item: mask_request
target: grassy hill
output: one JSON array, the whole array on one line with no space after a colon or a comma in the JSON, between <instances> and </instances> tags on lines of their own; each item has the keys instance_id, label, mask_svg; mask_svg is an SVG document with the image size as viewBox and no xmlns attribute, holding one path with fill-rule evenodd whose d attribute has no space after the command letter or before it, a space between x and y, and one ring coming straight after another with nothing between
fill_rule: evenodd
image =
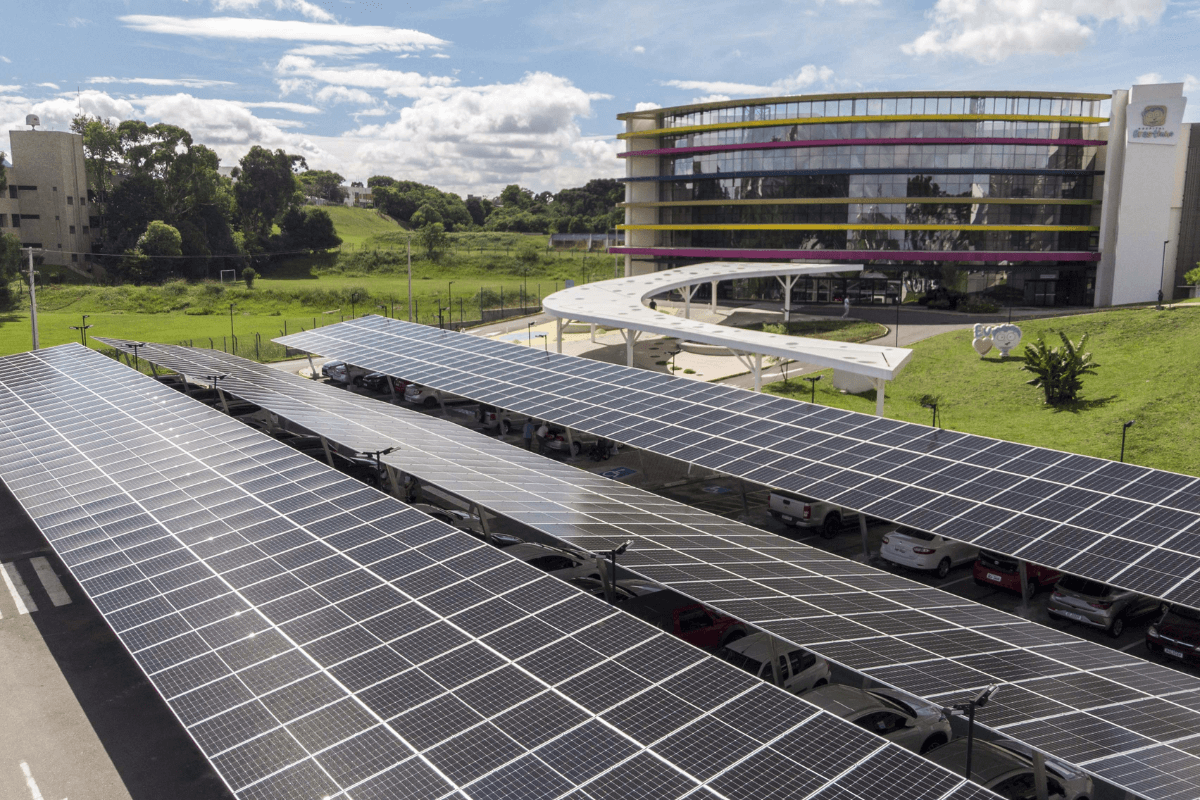
<instances>
[{"instance_id":1,"label":"grassy hill","mask_svg":"<svg viewBox=\"0 0 1200 800\"><path fill-rule=\"evenodd\" d=\"M900 376L887 387L885 416L930 425L932 412L920 405L925 396L937 398L941 427L1115 460L1119 457L1123 422L1136 421L1129 430L1125 457L1128 462L1200 476L1200 415L1200 364L1195 357L1195 342L1200 340L1200 305L1188 304L1159 312L1150 307L1124 309L1022 323L1022 346L1005 360L994 350L981 360L971 346L972 332L957 330L913 345L915 356ZM1084 376L1081 397L1076 403L1057 408L1044 405L1041 389L1025 385L1031 374L1021 370L1023 345L1043 333L1048 342L1059 343L1057 331L1063 331L1076 343L1085 332L1091 335L1089 349L1100 366L1095 376ZM833 389L830 374L817 384L817 403L874 414L874 394L844 395ZM809 383L793 379L787 384L770 384L766 391L807 400Z\"/></svg>"},{"instance_id":2,"label":"grassy hill","mask_svg":"<svg viewBox=\"0 0 1200 800\"><path fill-rule=\"evenodd\" d=\"M343 247L357 249L363 247L369 239L406 229L395 221L372 209L356 208L337 205L321 207L331 216L337 234L343 241Z\"/></svg>"}]
</instances>

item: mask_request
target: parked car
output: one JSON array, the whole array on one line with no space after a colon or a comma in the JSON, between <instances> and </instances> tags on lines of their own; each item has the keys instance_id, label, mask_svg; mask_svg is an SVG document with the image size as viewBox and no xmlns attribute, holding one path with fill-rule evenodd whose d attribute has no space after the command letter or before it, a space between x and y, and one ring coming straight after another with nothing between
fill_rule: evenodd
<instances>
[{"instance_id":1,"label":"parked car","mask_svg":"<svg viewBox=\"0 0 1200 800\"><path fill-rule=\"evenodd\" d=\"M565 429L550 428L547 438L546 448L564 453L569 450L571 455L578 456L586 450L590 450L598 446L601 440L596 436L572 430L569 438ZM603 440L609 449L609 456L617 452L617 445L610 440Z\"/></svg>"},{"instance_id":2,"label":"parked car","mask_svg":"<svg viewBox=\"0 0 1200 800\"><path fill-rule=\"evenodd\" d=\"M1148 628L1146 636L1146 645L1151 652L1158 653L1194 666L1200 666L1200 611L1182 606L1172 605L1166 607L1161 618Z\"/></svg>"},{"instance_id":3,"label":"parked car","mask_svg":"<svg viewBox=\"0 0 1200 800\"><path fill-rule=\"evenodd\" d=\"M883 536L880 556L890 563L919 570L934 571L940 579L946 577L952 567L975 561L979 553L978 548L939 535L902 527Z\"/></svg>"},{"instance_id":4,"label":"parked car","mask_svg":"<svg viewBox=\"0 0 1200 800\"><path fill-rule=\"evenodd\" d=\"M770 492L768 509L772 516L790 527L819 530L822 538L831 539L839 533L845 525L858 523L858 512L842 508L825 502L810 500L801 496L778 491Z\"/></svg>"},{"instance_id":5,"label":"parked car","mask_svg":"<svg viewBox=\"0 0 1200 800\"><path fill-rule=\"evenodd\" d=\"M815 689L805 695L805 699L813 704L915 752L926 753L950 741L952 734L951 725L939 706L884 688L866 689L838 684L829 684Z\"/></svg>"},{"instance_id":6,"label":"parked car","mask_svg":"<svg viewBox=\"0 0 1200 800\"><path fill-rule=\"evenodd\" d=\"M1153 615L1161 609L1162 603L1156 599L1073 575L1063 575L1047 602L1047 610L1052 617L1063 618L1106 630L1114 639L1122 634L1127 621Z\"/></svg>"},{"instance_id":7,"label":"parked car","mask_svg":"<svg viewBox=\"0 0 1200 800\"><path fill-rule=\"evenodd\" d=\"M440 404L436 390L410 382L404 389L403 399L407 402L427 408L435 408ZM448 393L442 393L441 398L447 404L459 404L472 402L464 398Z\"/></svg>"},{"instance_id":8,"label":"parked car","mask_svg":"<svg viewBox=\"0 0 1200 800\"><path fill-rule=\"evenodd\" d=\"M357 386L379 393L390 394L393 390L397 396L402 398L410 382L378 372L371 372L353 377L353 383Z\"/></svg>"},{"instance_id":9,"label":"parked car","mask_svg":"<svg viewBox=\"0 0 1200 800\"><path fill-rule=\"evenodd\" d=\"M1005 589L1020 594L1022 590L1020 582L1019 559L980 549L978 558L973 568L973 576L976 583ZM1062 576L1061 572L1050 568L1026 562L1026 570L1030 596L1035 595L1040 589L1057 583Z\"/></svg>"},{"instance_id":10,"label":"parked car","mask_svg":"<svg viewBox=\"0 0 1200 800\"><path fill-rule=\"evenodd\" d=\"M1033 750L1022 743L1009 740L989 741L976 738L973 745L971 777L975 782L1008 800L1038 800L1033 767ZM1074 766L1052 759L1045 759L1048 800L1091 800L1094 790L1092 780L1086 773ZM966 767L966 738L960 738L926 753L927 758L960 776Z\"/></svg>"},{"instance_id":11,"label":"parked car","mask_svg":"<svg viewBox=\"0 0 1200 800\"><path fill-rule=\"evenodd\" d=\"M828 663L822 658L763 632L757 632L730 641L715 653L718 657L768 682L776 683L775 675L771 666L772 655L776 657L781 687L797 694L807 693L806 698L814 692L827 687L831 675Z\"/></svg>"},{"instance_id":12,"label":"parked car","mask_svg":"<svg viewBox=\"0 0 1200 800\"><path fill-rule=\"evenodd\" d=\"M526 543L524 540L510 534L502 533L485 534L483 524L478 516L458 509L446 508L428 503L412 503L411 507L424 513L433 518L501 548Z\"/></svg>"},{"instance_id":13,"label":"parked car","mask_svg":"<svg viewBox=\"0 0 1200 800\"><path fill-rule=\"evenodd\" d=\"M506 547L506 553L563 580L584 577L600 579L600 570L596 557L588 553L529 542Z\"/></svg>"},{"instance_id":14,"label":"parked car","mask_svg":"<svg viewBox=\"0 0 1200 800\"><path fill-rule=\"evenodd\" d=\"M349 456L340 452L330 443L329 454L334 468L377 488L384 487L387 481L386 471L378 470L375 459L363 456ZM285 443L302 453L320 461L327 463L326 451L319 437L297 437L296 439L286 440Z\"/></svg>"},{"instance_id":15,"label":"parked car","mask_svg":"<svg viewBox=\"0 0 1200 800\"><path fill-rule=\"evenodd\" d=\"M346 387L349 384L351 379L349 365L342 361L334 360L325 362L320 368L321 374L325 377L332 383L339 384Z\"/></svg>"},{"instance_id":16,"label":"parked car","mask_svg":"<svg viewBox=\"0 0 1200 800\"><path fill-rule=\"evenodd\" d=\"M480 403L476 412L476 421L486 429L498 428L503 435L514 433L521 434L526 420L529 419L528 415L518 414L500 409L492 405Z\"/></svg>"},{"instance_id":17,"label":"parked car","mask_svg":"<svg viewBox=\"0 0 1200 800\"><path fill-rule=\"evenodd\" d=\"M700 648L711 651L735 642L748 634L747 626L735 619L722 614L676 592L646 581L618 581L618 585L624 584L633 596L622 604L624 610Z\"/></svg>"}]
</instances>

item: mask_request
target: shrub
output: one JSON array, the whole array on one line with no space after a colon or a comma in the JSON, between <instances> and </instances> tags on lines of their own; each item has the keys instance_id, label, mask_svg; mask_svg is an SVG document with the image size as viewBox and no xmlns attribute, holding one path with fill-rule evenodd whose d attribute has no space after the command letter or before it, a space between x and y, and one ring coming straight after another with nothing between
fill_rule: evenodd
<instances>
[{"instance_id":1,"label":"shrub","mask_svg":"<svg viewBox=\"0 0 1200 800\"><path fill-rule=\"evenodd\" d=\"M1200 285L1200 262L1198 262L1197 267L1185 273L1184 280L1187 284L1194 285Z\"/></svg>"},{"instance_id":2,"label":"shrub","mask_svg":"<svg viewBox=\"0 0 1200 800\"><path fill-rule=\"evenodd\" d=\"M995 313L999 311L999 306L992 302L983 299L973 298L965 301L960 301L958 305L958 310L966 313L983 314Z\"/></svg>"},{"instance_id":3,"label":"shrub","mask_svg":"<svg viewBox=\"0 0 1200 800\"><path fill-rule=\"evenodd\" d=\"M1063 343L1063 347L1049 347L1040 333L1035 342L1025 348L1022 370L1031 372L1036 376L1027 382L1028 385L1037 386L1043 389L1046 404L1053 405L1074 401L1082 386L1081 377L1086 374L1094 374L1099 365L1092 360L1092 353L1083 351L1090 336L1085 333L1077 345L1071 343L1065 334L1060 331L1059 335Z\"/></svg>"},{"instance_id":4,"label":"shrub","mask_svg":"<svg viewBox=\"0 0 1200 800\"><path fill-rule=\"evenodd\" d=\"M248 289L252 289L255 279L259 276L253 268L248 266L242 270L241 277Z\"/></svg>"}]
</instances>

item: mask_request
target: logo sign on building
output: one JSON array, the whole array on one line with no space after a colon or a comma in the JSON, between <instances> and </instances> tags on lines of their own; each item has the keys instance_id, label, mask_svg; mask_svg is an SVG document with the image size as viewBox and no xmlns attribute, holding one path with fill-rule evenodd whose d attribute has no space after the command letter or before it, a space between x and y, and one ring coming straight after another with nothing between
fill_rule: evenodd
<instances>
[{"instance_id":1,"label":"logo sign on building","mask_svg":"<svg viewBox=\"0 0 1200 800\"><path fill-rule=\"evenodd\" d=\"M1176 97L1169 99L1130 103L1127 114L1128 143L1174 145L1179 139L1186 98Z\"/></svg>"}]
</instances>

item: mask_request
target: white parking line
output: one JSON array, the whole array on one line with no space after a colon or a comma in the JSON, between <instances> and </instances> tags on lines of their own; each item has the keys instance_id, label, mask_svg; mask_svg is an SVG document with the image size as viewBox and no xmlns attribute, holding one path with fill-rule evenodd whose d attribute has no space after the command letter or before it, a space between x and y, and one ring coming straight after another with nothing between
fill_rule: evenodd
<instances>
[{"instance_id":1,"label":"white parking line","mask_svg":"<svg viewBox=\"0 0 1200 800\"><path fill-rule=\"evenodd\" d=\"M1119 650L1126 652L1131 650L1140 645L1144 644L1144 640L1139 639L1125 646L1119 648Z\"/></svg>"},{"instance_id":2,"label":"white parking line","mask_svg":"<svg viewBox=\"0 0 1200 800\"><path fill-rule=\"evenodd\" d=\"M945 589L951 586L961 583L974 580L973 574L944 583L938 584L935 588L941 589Z\"/></svg>"},{"instance_id":3,"label":"white parking line","mask_svg":"<svg viewBox=\"0 0 1200 800\"><path fill-rule=\"evenodd\" d=\"M20 767L25 777L26 782L31 794L32 800L44 800L42 795L27 763L22 760Z\"/></svg>"},{"instance_id":4,"label":"white parking line","mask_svg":"<svg viewBox=\"0 0 1200 800\"><path fill-rule=\"evenodd\" d=\"M29 559L38 577L54 606L60 606L72 603L72 599L66 591L50 565L47 559L42 556Z\"/></svg>"},{"instance_id":5,"label":"white parking line","mask_svg":"<svg viewBox=\"0 0 1200 800\"><path fill-rule=\"evenodd\" d=\"M19 614L28 614L38 609L13 563L9 562L0 565L0 575L3 579L17 607Z\"/></svg>"}]
</instances>

